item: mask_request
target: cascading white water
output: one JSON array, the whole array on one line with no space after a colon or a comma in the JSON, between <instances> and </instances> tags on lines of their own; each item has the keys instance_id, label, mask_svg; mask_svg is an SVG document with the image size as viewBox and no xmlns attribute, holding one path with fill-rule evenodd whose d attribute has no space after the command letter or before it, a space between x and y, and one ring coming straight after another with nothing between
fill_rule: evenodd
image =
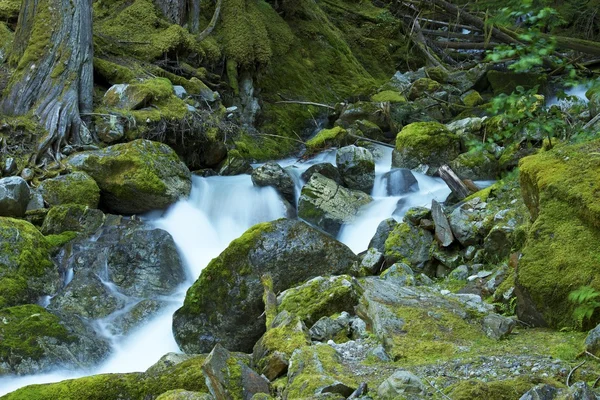
<instances>
[{"instance_id":1,"label":"cascading white water","mask_svg":"<svg viewBox=\"0 0 600 400\"><path fill-rule=\"evenodd\" d=\"M249 174L229 177L193 178L193 187L190 197L175 204L162 214L151 214L146 217L147 222L170 233L175 241L187 270L187 282L169 297L164 299L169 303L153 320L135 330L126 338L114 337L106 327L112 316L96 322L100 331L110 338L113 345L112 355L106 362L94 369L82 371L61 371L29 376L0 378L0 396L27 385L52 382L100 373L144 371L166 353L179 351L172 334L171 325L173 312L182 305L186 289L196 280L204 267L225 249L230 242L256 223L272 220L286 216L286 208L284 203L273 188L257 188L253 186ZM383 175L391 169L391 149L381 147L377 149L376 180L372 194L374 201L362 209L354 223L343 227L337 238L357 253L365 250L379 223L393 215L398 220L410 206L429 206L433 198L443 202L450 190L440 179L414 173L420 190L398 196L389 196L383 181ZM292 175L297 186L296 191L298 197L302 184L301 174L314 164L328 162L335 165L335 150L324 152L309 160L284 159L278 162ZM402 206L398 206L398 200L402 200Z\"/></svg>"}]
</instances>

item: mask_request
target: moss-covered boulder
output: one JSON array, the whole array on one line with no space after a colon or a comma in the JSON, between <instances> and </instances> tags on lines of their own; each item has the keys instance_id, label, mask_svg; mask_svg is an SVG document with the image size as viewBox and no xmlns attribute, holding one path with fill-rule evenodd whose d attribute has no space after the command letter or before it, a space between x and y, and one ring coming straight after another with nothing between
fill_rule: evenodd
<instances>
[{"instance_id":1,"label":"moss-covered boulder","mask_svg":"<svg viewBox=\"0 0 600 400\"><path fill-rule=\"evenodd\" d=\"M280 165L274 162L268 162L252 171L251 178L254 185L260 187L271 186L286 200L293 204L295 203L295 185L290 174L283 169Z\"/></svg>"},{"instance_id":2,"label":"moss-covered boulder","mask_svg":"<svg viewBox=\"0 0 600 400\"><path fill-rule=\"evenodd\" d=\"M7 218L0 218L0 308L27 303L35 303L39 300L40 296L53 294L57 291L61 283L59 272L50 259L49 253L50 245L41 233L31 224L25 221Z\"/></svg>"},{"instance_id":3,"label":"moss-covered boulder","mask_svg":"<svg viewBox=\"0 0 600 400\"><path fill-rule=\"evenodd\" d=\"M452 169L461 179L482 180L489 180L496 179L499 171L499 163L494 156L494 155L484 150L479 150L461 154L449 164Z\"/></svg>"},{"instance_id":4,"label":"moss-covered boulder","mask_svg":"<svg viewBox=\"0 0 600 400\"><path fill-rule=\"evenodd\" d=\"M473 108L483 104L485 100L481 97L480 93L474 90L471 90L461 95L461 99L464 105L467 107Z\"/></svg>"},{"instance_id":5,"label":"moss-covered boulder","mask_svg":"<svg viewBox=\"0 0 600 400\"><path fill-rule=\"evenodd\" d=\"M377 93L371 97L371 102L381 102L400 103L404 103L408 100L398 91L392 90L384 90Z\"/></svg>"},{"instance_id":6,"label":"moss-covered boulder","mask_svg":"<svg viewBox=\"0 0 600 400\"><path fill-rule=\"evenodd\" d=\"M350 189L359 190L369 194L371 193L375 179L375 164L373 155L367 148L351 145L339 149L336 154L336 163L342 179L346 187Z\"/></svg>"},{"instance_id":7,"label":"moss-covered boulder","mask_svg":"<svg viewBox=\"0 0 600 400\"><path fill-rule=\"evenodd\" d=\"M487 74L487 78L495 95L504 94L510 94L515 91L518 86L522 87L527 90L532 89L538 85L538 93L544 93L547 80L546 75L534 73L526 73L506 72L491 70Z\"/></svg>"},{"instance_id":8,"label":"moss-covered boulder","mask_svg":"<svg viewBox=\"0 0 600 400\"><path fill-rule=\"evenodd\" d=\"M278 296L278 310L285 310L299 317L306 325L310 327L322 317L330 316L345 311L352 313L355 305L357 304L360 290L355 281L351 276L316 277L301 285L288 289Z\"/></svg>"},{"instance_id":9,"label":"moss-covered boulder","mask_svg":"<svg viewBox=\"0 0 600 400\"><path fill-rule=\"evenodd\" d=\"M90 175L97 183L101 191L101 204L112 211L123 214L141 213L155 209L164 208L190 193L191 189L191 174L187 167L180 161L176 153L169 147L161 143L140 139L132 142L114 145L101 150L78 153L68 159L67 163L74 169L83 171Z\"/></svg>"},{"instance_id":10,"label":"moss-covered boulder","mask_svg":"<svg viewBox=\"0 0 600 400\"><path fill-rule=\"evenodd\" d=\"M392 159L392 166L399 168L407 168L412 169L424 164L436 168L456 158L460 152L460 140L458 136L450 132L444 125L434 122L420 122L407 125L398 134L396 138L396 144Z\"/></svg>"},{"instance_id":11,"label":"moss-covered boulder","mask_svg":"<svg viewBox=\"0 0 600 400\"><path fill-rule=\"evenodd\" d=\"M128 111L142 108L154 101L156 102L175 95L172 84L168 79L162 78L155 78L140 83L132 84L121 84L113 85L105 94L103 98L104 105L110 108L114 108Z\"/></svg>"},{"instance_id":12,"label":"moss-covered boulder","mask_svg":"<svg viewBox=\"0 0 600 400\"><path fill-rule=\"evenodd\" d=\"M518 297L518 315L524 321L538 325L548 325L553 327L576 326L580 323L572 316L575 304L567 300L569 293L583 286L590 286L600 291L600 275L598 271L600 248L594 244L600 240L600 203L597 198L600 191L600 159L597 155L600 151L600 140L583 144L558 146L553 150L525 158L520 163L520 177L522 194L533 220L517 271L516 286ZM589 323L595 325L598 321L596 316Z\"/></svg>"},{"instance_id":13,"label":"moss-covered boulder","mask_svg":"<svg viewBox=\"0 0 600 400\"><path fill-rule=\"evenodd\" d=\"M363 192L356 190L351 190L339 185L333 180L329 179L318 173L314 173L311 177L307 184L302 188L298 206L298 216L304 220L315 225L334 236L337 235L343 224L353 222L360 208L365 205L371 202L371 197Z\"/></svg>"},{"instance_id":14,"label":"moss-covered boulder","mask_svg":"<svg viewBox=\"0 0 600 400\"><path fill-rule=\"evenodd\" d=\"M433 242L433 236L430 232L415 226L407 221L396 225L385 241L384 252L386 263L389 265L399 262L403 262L414 268L422 270L429 266L431 260L430 249Z\"/></svg>"},{"instance_id":15,"label":"moss-covered boulder","mask_svg":"<svg viewBox=\"0 0 600 400\"><path fill-rule=\"evenodd\" d=\"M80 232L86 235L90 235L102 226L105 219L105 215L102 211L79 204L68 204L53 207L49 210L44 220L41 230L45 235L56 235L67 231L74 232Z\"/></svg>"},{"instance_id":16,"label":"moss-covered boulder","mask_svg":"<svg viewBox=\"0 0 600 400\"><path fill-rule=\"evenodd\" d=\"M67 324L57 316L37 305L21 305L0 310L0 338L0 375L7 374L28 374L48 370L54 367L59 367L71 369L95 365L107 355L109 348L109 344L105 339L101 339L92 329L84 325L79 319L71 318Z\"/></svg>"},{"instance_id":17,"label":"moss-covered boulder","mask_svg":"<svg viewBox=\"0 0 600 400\"><path fill-rule=\"evenodd\" d=\"M163 393L177 389L208 393L201 367L207 356L189 356L174 361L170 361L164 366L154 366L142 373L110 374L96 375L49 384L27 386L3 397L3 400L60 399L65 400L134 400L157 397Z\"/></svg>"},{"instance_id":18,"label":"moss-covered boulder","mask_svg":"<svg viewBox=\"0 0 600 400\"><path fill-rule=\"evenodd\" d=\"M187 292L184 304L174 315L173 328L177 342L186 352L205 352L211 350L217 342L229 349L249 352L265 330L262 299L263 289L260 279L263 274L270 273L273 279L273 291L279 292L312 277L324 274L336 275L350 272L357 258L349 248L302 222L282 219L272 222L255 225L233 242L203 270L200 277Z\"/></svg>"},{"instance_id":19,"label":"moss-covered boulder","mask_svg":"<svg viewBox=\"0 0 600 400\"><path fill-rule=\"evenodd\" d=\"M157 397L156 400L213 400L214 398L213 396L207 393L194 392L181 389L174 389L176 390L171 390L164 393Z\"/></svg>"},{"instance_id":20,"label":"moss-covered boulder","mask_svg":"<svg viewBox=\"0 0 600 400\"><path fill-rule=\"evenodd\" d=\"M348 143L346 142L349 140L348 133L343 127L338 126L333 128L320 130L316 135L311 138L306 142L307 151L310 155L316 153L319 151L329 147L338 147Z\"/></svg>"},{"instance_id":21,"label":"moss-covered boulder","mask_svg":"<svg viewBox=\"0 0 600 400\"><path fill-rule=\"evenodd\" d=\"M430 94L435 92L441 89L440 83L432 79L426 78L420 78L415 81L412 85L409 92L409 99L414 100L426 95L426 94Z\"/></svg>"},{"instance_id":22,"label":"moss-covered boulder","mask_svg":"<svg viewBox=\"0 0 600 400\"><path fill-rule=\"evenodd\" d=\"M72 173L43 181L39 186L38 189L46 203L51 206L66 204L78 204L97 209L100 198L100 189L94 180L87 173L77 171Z\"/></svg>"},{"instance_id":23,"label":"moss-covered boulder","mask_svg":"<svg viewBox=\"0 0 600 400\"><path fill-rule=\"evenodd\" d=\"M522 377L516 379L486 382L479 380L465 380L449 387L445 391L452 399L461 400L481 400L490 399L507 400L518 399L530 389L533 384L531 378L526 377Z\"/></svg>"}]
</instances>

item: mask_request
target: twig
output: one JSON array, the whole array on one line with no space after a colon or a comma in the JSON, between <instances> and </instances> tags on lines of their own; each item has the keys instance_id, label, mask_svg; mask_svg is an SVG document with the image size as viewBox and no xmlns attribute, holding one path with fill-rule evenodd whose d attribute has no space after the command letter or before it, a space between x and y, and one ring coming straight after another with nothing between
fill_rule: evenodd
<instances>
[{"instance_id":1,"label":"twig","mask_svg":"<svg viewBox=\"0 0 600 400\"><path fill-rule=\"evenodd\" d=\"M449 396L444 393L439 389L432 384L432 382L425 378L425 381L433 388L438 392L445 398L449 400L452 400Z\"/></svg>"},{"instance_id":2,"label":"twig","mask_svg":"<svg viewBox=\"0 0 600 400\"><path fill-rule=\"evenodd\" d=\"M584 350L584 354L585 354L592 357L593 358L599 361L600 361L600 357L598 357L595 355L586 350L585 352Z\"/></svg>"},{"instance_id":3,"label":"twig","mask_svg":"<svg viewBox=\"0 0 600 400\"><path fill-rule=\"evenodd\" d=\"M600 113L599 113L587 123L583 126L583 129L587 129L594 125L594 124L600 120Z\"/></svg>"},{"instance_id":4,"label":"twig","mask_svg":"<svg viewBox=\"0 0 600 400\"><path fill-rule=\"evenodd\" d=\"M363 140L377 144L383 146L391 148L395 148L395 146L390 144L379 141L365 137L352 134L349 135L349 136L359 140Z\"/></svg>"},{"instance_id":5,"label":"twig","mask_svg":"<svg viewBox=\"0 0 600 400\"><path fill-rule=\"evenodd\" d=\"M304 141L288 137L280 135L270 134L264 133L260 133L260 136L265 136L276 137L284 139L290 140L301 143L302 144L307 144Z\"/></svg>"},{"instance_id":6,"label":"twig","mask_svg":"<svg viewBox=\"0 0 600 400\"><path fill-rule=\"evenodd\" d=\"M293 101L289 100L291 101L278 101L274 103L277 104L291 104L310 105L317 106L335 110L335 107L320 103L303 101Z\"/></svg>"},{"instance_id":7,"label":"twig","mask_svg":"<svg viewBox=\"0 0 600 400\"><path fill-rule=\"evenodd\" d=\"M567 387L570 387L570 379L575 370L576 370L580 367L586 363L586 361L584 361L582 362L573 368L572 368L567 377L566 384Z\"/></svg>"}]
</instances>

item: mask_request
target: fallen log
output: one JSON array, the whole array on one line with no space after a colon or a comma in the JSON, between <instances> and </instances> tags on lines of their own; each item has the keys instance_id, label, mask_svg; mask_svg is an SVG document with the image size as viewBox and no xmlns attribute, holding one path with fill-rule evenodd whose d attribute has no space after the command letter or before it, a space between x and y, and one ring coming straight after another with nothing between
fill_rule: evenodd
<instances>
[{"instance_id":1,"label":"fallen log","mask_svg":"<svg viewBox=\"0 0 600 400\"><path fill-rule=\"evenodd\" d=\"M471 42L445 42L437 41L436 43L440 46L444 48L466 50L484 50L491 49L498 45L498 43Z\"/></svg>"},{"instance_id":2,"label":"fallen log","mask_svg":"<svg viewBox=\"0 0 600 400\"><path fill-rule=\"evenodd\" d=\"M466 186L455 173L448 165L442 165L438 171L440 176L459 200L463 200L470 195L470 191Z\"/></svg>"}]
</instances>

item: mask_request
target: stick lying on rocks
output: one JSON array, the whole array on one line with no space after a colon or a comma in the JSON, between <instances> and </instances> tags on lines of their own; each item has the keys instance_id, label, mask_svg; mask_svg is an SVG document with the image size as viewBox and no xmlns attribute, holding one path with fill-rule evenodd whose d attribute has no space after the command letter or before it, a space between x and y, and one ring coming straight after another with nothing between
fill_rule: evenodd
<instances>
[{"instance_id":1,"label":"stick lying on rocks","mask_svg":"<svg viewBox=\"0 0 600 400\"><path fill-rule=\"evenodd\" d=\"M439 168L439 175L444 181L455 195L457 196L459 200L462 200L470 195L470 191L466 186L455 173L448 165L444 165Z\"/></svg>"}]
</instances>

